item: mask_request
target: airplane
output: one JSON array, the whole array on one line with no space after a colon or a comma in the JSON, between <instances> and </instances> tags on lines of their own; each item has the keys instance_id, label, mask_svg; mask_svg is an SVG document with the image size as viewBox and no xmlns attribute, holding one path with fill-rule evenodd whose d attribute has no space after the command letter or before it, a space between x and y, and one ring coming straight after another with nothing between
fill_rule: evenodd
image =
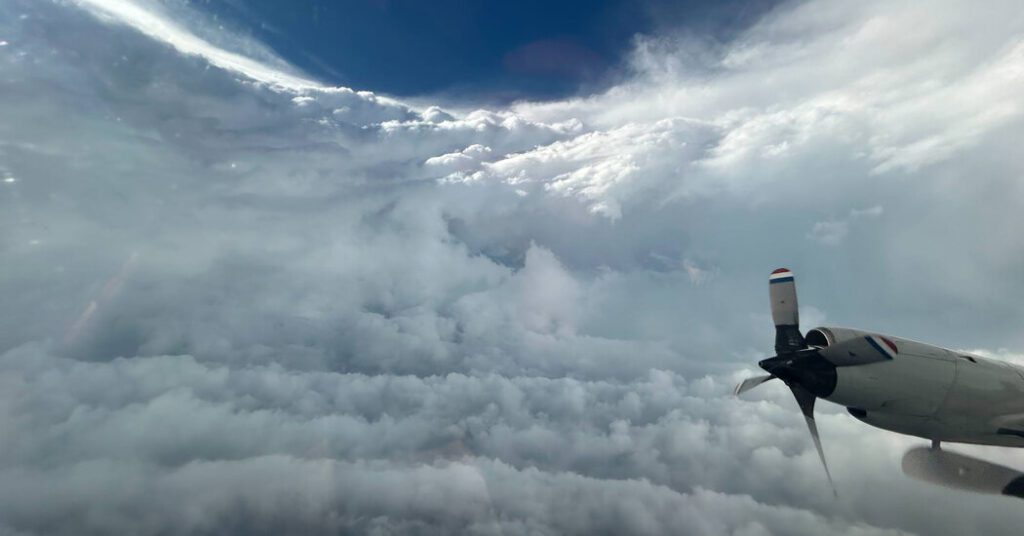
<instances>
[{"instance_id":1,"label":"airplane","mask_svg":"<svg viewBox=\"0 0 1024 536\"><path fill-rule=\"evenodd\" d=\"M817 327L804 334L800 333L796 287L793 272L780 267L769 275L769 295L773 320L776 329L775 348L776 356L760 361L759 366L769 374L746 379L733 392L737 396L770 380L779 379L790 389L804 417L829 482L836 494L814 419L815 401L821 399L846 407L850 414L864 423L886 430L931 440L931 450L939 451L942 441L1024 448L1024 369L1007 363L910 340L863 330L835 327Z\"/></svg>"}]
</instances>

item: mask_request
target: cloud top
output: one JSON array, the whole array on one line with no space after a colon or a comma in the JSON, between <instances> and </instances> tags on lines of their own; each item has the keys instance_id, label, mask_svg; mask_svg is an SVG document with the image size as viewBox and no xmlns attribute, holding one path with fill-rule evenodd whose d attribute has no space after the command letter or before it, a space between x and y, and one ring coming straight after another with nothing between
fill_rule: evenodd
<instances>
[{"instance_id":1,"label":"cloud top","mask_svg":"<svg viewBox=\"0 0 1024 536\"><path fill-rule=\"evenodd\" d=\"M751 400L733 400L730 390L772 346L764 277L781 264L798 273L804 319L890 332L953 347L1003 349L992 355L1016 360L1021 341L1020 180L1021 22L1016 5L846 3L821 0L781 6L728 43L710 44L674 34L639 38L630 72L607 93L482 110L462 103L408 103L360 89L325 87L296 73L266 49L214 29L183 5L101 0L58 3L17 1L0 4L0 88L0 206L0 295L0 532L19 534L375 532L379 533L1006 534L1019 526L1017 506L892 478L900 457L916 441L865 427L840 409L823 403L818 423L843 499L833 502L799 414L784 391L767 386ZM982 451L978 456L1012 465L1014 453ZM956 511L933 506L956 499Z\"/></svg>"}]
</instances>

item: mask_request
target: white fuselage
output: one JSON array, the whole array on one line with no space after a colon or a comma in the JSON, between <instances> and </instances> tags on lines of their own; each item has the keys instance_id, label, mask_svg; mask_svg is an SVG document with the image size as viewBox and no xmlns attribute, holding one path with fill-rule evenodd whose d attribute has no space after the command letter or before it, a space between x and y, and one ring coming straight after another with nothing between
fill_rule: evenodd
<instances>
[{"instance_id":1,"label":"white fuselage","mask_svg":"<svg viewBox=\"0 0 1024 536\"><path fill-rule=\"evenodd\" d=\"M1007 446L1024 447L1024 370L1010 364L895 337L887 337L895 343L899 351L892 359L864 365L837 368L836 388L825 400L851 408L850 412L864 422L884 429L934 440Z\"/></svg>"}]
</instances>

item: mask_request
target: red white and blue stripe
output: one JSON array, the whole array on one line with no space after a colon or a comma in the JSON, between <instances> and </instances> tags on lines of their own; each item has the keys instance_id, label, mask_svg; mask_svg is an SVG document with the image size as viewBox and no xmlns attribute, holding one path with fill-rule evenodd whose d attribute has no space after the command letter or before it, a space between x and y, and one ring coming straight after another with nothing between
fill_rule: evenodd
<instances>
[{"instance_id":1,"label":"red white and blue stripe","mask_svg":"<svg viewBox=\"0 0 1024 536\"><path fill-rule=\"evenodd\" d=\"M876 335L865 336L866 341L877 351L887 358L893 360L898 353L898 349L894 342L889 339L888 338Z\"/></svg>"},{"instance_id":2,"label":"red white and blue stripe","mask_svg":"<svg viewBox=\"0 0 1024 536\"><path fill-rule=\"evenodd\" d=\"M769 278L769 283L772 284L788 282L794 281L794 277L792 272L785 268L779 268L772 272Z\"/></svg>"}]
</instances>

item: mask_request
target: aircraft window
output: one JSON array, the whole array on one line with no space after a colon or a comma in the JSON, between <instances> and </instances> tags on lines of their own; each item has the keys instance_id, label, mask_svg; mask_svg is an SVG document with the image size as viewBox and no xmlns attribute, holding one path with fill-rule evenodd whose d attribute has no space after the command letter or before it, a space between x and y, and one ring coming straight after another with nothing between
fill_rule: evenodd
<instances>
[{"instance_id":1,"label":"aircraft window","mask_svg":"<svg viewBox=\"0 0 1024 536\"><path fill-rule=\"evenodd\" d=\"M958 356L969 361L973 363L977 363L976 359L971 356L963 355Z\"/></svg>"}]
</instances>

